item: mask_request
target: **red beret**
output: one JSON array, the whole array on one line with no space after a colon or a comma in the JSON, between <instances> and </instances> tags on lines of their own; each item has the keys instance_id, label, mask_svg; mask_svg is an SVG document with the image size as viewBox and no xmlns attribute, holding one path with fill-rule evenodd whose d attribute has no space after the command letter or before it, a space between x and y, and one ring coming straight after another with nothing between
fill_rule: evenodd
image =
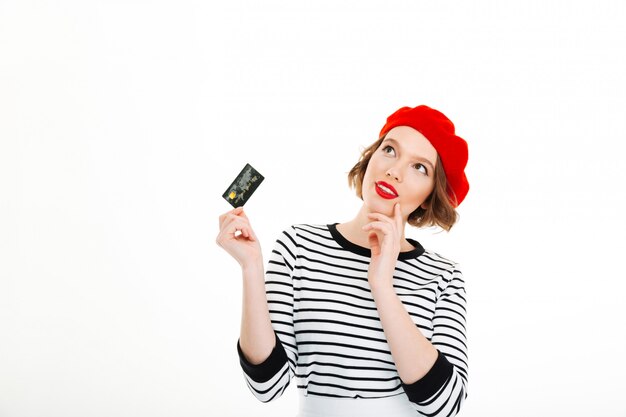
<instances>
[{"instance_id":1,"label":"red beret","mask_svg":"<svg viewBox=\"0 0 626 417\"><path fill-rule=\"evenodd\" d=\"M408 126L414 128L426 137L436 150L441 160L448 184L448 195L453 205L457 206L463 201L469 190L469 184L464 172L468 159L468 149L467 142L455 134L454 124L442 113L425 105L421 105L413 108L402 107L387 118L387 121L380 133L380 137L384 136L388 131L397 126Z\"/></svg>"}]
</instances>

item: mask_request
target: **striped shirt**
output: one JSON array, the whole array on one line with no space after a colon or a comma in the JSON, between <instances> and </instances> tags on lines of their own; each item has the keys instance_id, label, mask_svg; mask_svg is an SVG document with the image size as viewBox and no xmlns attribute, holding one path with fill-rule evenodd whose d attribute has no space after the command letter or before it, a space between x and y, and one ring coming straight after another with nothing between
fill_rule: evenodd
<instances>
[{"instance_id":1,"label":"striped shirt","mask_svg":"<svg viewBox=\"0 0 626 417\"><path fill-rule=\"evenodd\" d=\"M253 394L264 403L282 395L292 378L296 378L298 389L308 396L351 398L377 398L406 394L417 415L450 416L457 414L467 394L468 369L465 325L466 305L464 279L456 264L435 253L426 250L416 241L408 239L415 249L399 254L393 279L394 289L414 323L438 351L438 357L433 367L424 377L412 384L404 384L400 379L390 352L370 289L367 276L371 253L369 249L351 243L338 232L335 224L325 225L294 225L283 232L277 240L266 269L266 291L272 324L276 335L276 347L262 364L254 365L246 360L238 343L239 357L246 381Z\"/></svg>"}]
</instances>

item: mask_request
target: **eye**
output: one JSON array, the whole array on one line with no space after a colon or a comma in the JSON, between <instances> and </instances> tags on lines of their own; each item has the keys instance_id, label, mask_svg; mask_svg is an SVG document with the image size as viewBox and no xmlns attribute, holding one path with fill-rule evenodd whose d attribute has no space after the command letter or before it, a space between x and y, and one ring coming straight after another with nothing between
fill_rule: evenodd
<instances>
[{"instance_id":1,"label":"eye","mask_svg":"<svg viewBox=\"0 0 626 417\"><path fill-rule=\"evenodd\" d=\"M414 169L415 168L419 171L425 175L428 175L428 171L425 165L421 164L422 163L417 163L414 165Z\"/></svg>"},{"instance_id":2,"label":"eye","mask_svg":"<svg viewBox=\"0 0 626 417\"><path fill-rule=\"evenodd\" d=\"M388 154L394 154L395 156L395 151L393 147L389 145L386 145L386 146L382 148L383 153Z\"/></svg>"}]
</instances>

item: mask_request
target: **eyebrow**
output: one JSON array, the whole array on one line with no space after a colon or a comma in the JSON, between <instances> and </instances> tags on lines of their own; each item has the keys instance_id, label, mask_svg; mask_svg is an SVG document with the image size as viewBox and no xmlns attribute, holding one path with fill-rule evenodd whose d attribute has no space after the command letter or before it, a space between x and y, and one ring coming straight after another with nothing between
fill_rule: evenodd
<instances>
[{"instance_id":1,"label":"eyebrow","mask_svg":"<svg viewBox=\"0 0 626 417\"><path fill-rule=\"evenodd\" d=\"M421 157L417 155L411 155L411 158L418 161L429 165L432 171L434 172L434 164L429 160L423 157ZM395 147L402 148L399 142L396 140L392 138L384 138L386 139L382 142L384 143L388 141L391 142L397 146Z\"/></svg>"}]
</instances>

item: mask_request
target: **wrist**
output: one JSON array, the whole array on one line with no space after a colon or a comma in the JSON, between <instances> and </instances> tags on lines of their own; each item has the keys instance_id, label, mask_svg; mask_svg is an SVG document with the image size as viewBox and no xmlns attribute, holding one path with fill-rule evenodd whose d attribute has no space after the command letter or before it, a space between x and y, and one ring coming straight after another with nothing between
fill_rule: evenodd
<instances>
[{"instance_id":1,"label":"wrist","mask_svg":"<svg viewBox=\"0 0 626 417\"><path fill-rule=\"evenodd\" d=\"M250 279L259 278L264 281L264 271L262 259L257 259L259 260L246 262L245 264L241 264L241 267L243 278L248 280Z\"/></svg>"},{"instance_id":2,"label":"wrist","mask_svg":"<svg viewBox=\"0 0 626 417\"><path fill-rule=\"evenodd\" d=\"M240 264L242 271L246 272L247 271L254 271L259 269L259 268L263 269L263 260L261 255L257 257L252 258L248 258L244 261L246 262L241 262Z\"/></svg>"}]
</instances>

